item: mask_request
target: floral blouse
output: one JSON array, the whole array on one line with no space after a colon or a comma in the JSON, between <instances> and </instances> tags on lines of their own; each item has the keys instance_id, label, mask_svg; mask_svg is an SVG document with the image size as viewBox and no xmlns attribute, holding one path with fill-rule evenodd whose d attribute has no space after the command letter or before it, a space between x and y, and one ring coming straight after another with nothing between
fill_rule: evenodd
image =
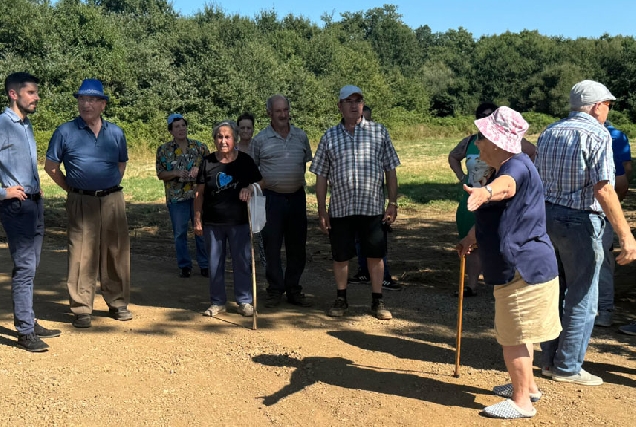
<instances>
[{"instance_id":1,"label":"floral blouse","mask_svg":"<svg viewBox=\"0 0 636 427\"><path fill-rule=\"evenodd\" d=\"M203 158L209 154L207 146L199 141L188 139L188 144L185 153L174 140L168 142L160 146L157 151L156 160L156 169L157 175L164 171L183 170L189 171L200 166ZM195 198L195 184L196 176L183 180L185 179L175 179L164 181L166 199L167 203L174 203Z\"/></svg>"}]
</instances>

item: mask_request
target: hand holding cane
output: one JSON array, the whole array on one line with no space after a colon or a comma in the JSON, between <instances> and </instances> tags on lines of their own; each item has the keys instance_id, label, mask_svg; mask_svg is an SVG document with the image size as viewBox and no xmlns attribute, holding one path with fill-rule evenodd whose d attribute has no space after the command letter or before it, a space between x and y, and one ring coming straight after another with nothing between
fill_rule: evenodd
<instances>
[{"instance_id":1,"label":"hand holding cane","mask_svg":"<svg viewBox=\"0 0 636 427\"><path fill-rule=\"evenodd\" d=\"M247 207L248 209L248 220L250 235L251 257L252 282L253 302L253 322L252 329L255 330L257 329L257 296L256 275L255 266L254 247L252 227L251 214L250 206L248 201Z\"/></svg>"},{"instance_id":2,"label":"hand holding cane","mask_svg":"<svg viewBox=\"0 0 636 427\"><path fill-rule=\"evenodd\" d=\"M455 367L454 377L459 377L460 357L461 343L462 321L463 297L464 292L465 270L465 255L461 255L460 260L460 274L459 285L458 306L457 327L456 344Z\"/></svg>"}]
</instances>

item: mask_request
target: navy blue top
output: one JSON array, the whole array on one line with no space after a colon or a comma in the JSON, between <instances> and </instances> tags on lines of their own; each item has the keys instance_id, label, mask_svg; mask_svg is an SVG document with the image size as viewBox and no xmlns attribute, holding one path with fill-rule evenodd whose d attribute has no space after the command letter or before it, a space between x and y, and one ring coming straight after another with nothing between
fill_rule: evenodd
<instances>
[{"instance_id":1,"label":"navy blue top","mask_svg":"<svg viewBox=\"0 0 636 427\"><path fill-rule=\"evenodd\" d=\"M4 200L6 196L6 188L21 185L27 194L39 193L40 189L37 165L37 149L30 120L26 117L23 121L14 111L7 107L0 116L0 200Z\"/></svg>"},{"instance_id":2,"label":"navy blue top","mask_svg":"<svg viewBox=\"0 0 636 427\"><path fill-rule=\"evenodd\" d=\"M504 174L510 176L516 181L516 193L511 199L487 203L481 206L475 213L476 225L476 234L484 279L488 285L502 285L511 281L517 270L527 284L539 284L553 279L558 275L557 262L553 247L546 231L545 205L542 182L534 165L527 155L521 153L515 155L505 162L489 182Z\"/></svg>"},{"instance_id":3,"label":"navy blue top","mask_svg":"<svg viewBox=\"0 0 636 427\"><path fill-rule=\"evenodd\" d=\"M102 119L102 125L97 138L81 117L77 118L58 127L52 137L46 154L46 158L56 163L63 163L66 171L66 183L71 187L83 190L102 190L114 187L120 184L122 177L119 171L119 163L128 162L127 145L123 130L116 125Z\"/></svg>"},{"instance_id":4,"label":"navy blue top","mask_svg":"<svg viewBox=\"0 0 636 427\"><path fill-rule=\"evenodd\" d=\"M631 154L629 141L626 135L608 122L606 122L605 126L608 130L612 138L612 144L613 158L616 170L615 173L616 176L624 175L625 173L623 162L631 161Z\"/></svg>"}]
</instances>

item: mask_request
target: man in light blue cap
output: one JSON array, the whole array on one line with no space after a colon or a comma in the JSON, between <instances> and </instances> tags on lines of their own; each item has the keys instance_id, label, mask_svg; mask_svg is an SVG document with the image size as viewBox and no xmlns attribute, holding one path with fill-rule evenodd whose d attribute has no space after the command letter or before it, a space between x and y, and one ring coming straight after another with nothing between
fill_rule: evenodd
<instances>
[{"instance_id":1,"label":"man in light blue cap","mask_svg":"<svg viewBox=\"0 0 636 427\"><path fill-rule=\"evenodd\" d=\"M560 303L562 331L558 339L541 343L543 355L543 374L557 381L593 386L603 384L602 379L585 371L582 366L591 335L597 311L599 274L604 255L602 239L605 224L608 220L616 232L620 241L621 251L615 261L621 265L629 263L636 259L636 241L624 216L614 186L615 177L610 134L603 126L615 98L603 84L589 79L575 84L570 93L570 113L568 117L549 126L538 138L536 166L543 183L546 203L546 227L558 260L561 295Z\"/></svg>"},{"instance_id":2,"label":"man in light blue cap","mask_svg":"<svg viewBox=\"0 0 636 427\"><path fill-rule=\"evenodd\" d=\"M101 118L109 98L105 95L101 81L94 79L85 79L74 96L78 103L79 117L58 127L51 138L46 155L45 170L57 185L68 193L66 204L68 223L68 282L70 308L74 315L73 326L80 328L90 328L96 284L99 279L103 296L109 308L109 314L118 321L132 320L132 315L127 306L130 298L130 244L124 198L120 184L123 177L128 159L126 139L122 128ZM66 175L59 168L63 162Z\"/></svg>"},{"instance_id":3,"label":"man in light blue cap","mask_svg":"<svg viewBox=\"0 0 636 427\"><path fill-rule=\"evenodd\" d=\"M187 240L188 224L194 222L194 208L193 203L195 195L194 183L203 158L209 154L208 149L203 143L187 138L187 120L180 114L173 113L168 116L167 121L168 130L173 137L171 141L162 144L158 149L156 155L156 169L157 177L164 182L167 205L172 225L178 266L181 278L189 278L192 270L192 260L189 253ZM204 237L195 235L196 257L202 276L209 277L208 261Z\"/></svg>"}]
</instances>

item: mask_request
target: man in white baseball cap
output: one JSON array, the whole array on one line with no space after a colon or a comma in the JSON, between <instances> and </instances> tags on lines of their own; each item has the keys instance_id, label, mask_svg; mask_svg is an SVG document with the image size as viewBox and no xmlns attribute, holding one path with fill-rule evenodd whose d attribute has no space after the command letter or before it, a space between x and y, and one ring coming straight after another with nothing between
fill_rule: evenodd
<instances>
[{"instance_id":1,"label":"man in white baseball cap","mask_svg":"<svg viewBox=\"0 0 636 427\"><path fill-rule=\"evenodd\" d=\"M559 338L540 344L543 351L543 374L557 381L593 386L602 384L602 379L585 371L582 366L597 312L599 272L604 255L602 237L606 221L610 222L619 237L621 251L615 262L626 265L636 259L636 243L623 214L614 186L615 177L610 134L603 126L615 97L603 84L590 80L585 80L574 85L570 93L570 113L568 117L549 126L540 136L538 140L536 167L543 182L546 205L546 222L548 234L553 244L558 261L561 291L562 331Z\"/></svg>"}]
</instances>

